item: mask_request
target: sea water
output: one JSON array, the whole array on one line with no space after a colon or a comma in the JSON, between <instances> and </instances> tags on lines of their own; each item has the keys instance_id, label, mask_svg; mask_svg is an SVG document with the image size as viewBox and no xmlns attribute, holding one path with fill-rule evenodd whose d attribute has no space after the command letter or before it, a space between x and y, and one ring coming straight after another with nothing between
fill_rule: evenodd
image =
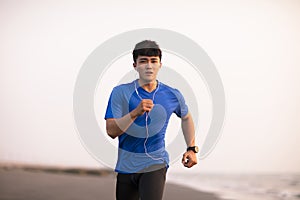
<instances>
[{"instance_id":1,"label":"sea water","mask_svg":"<svg viewBox=\"0 0 300 200\"><path fill-rule=\"evenodd\" d=\"M198 190L211 192L215 193L220 197L224 199L241 200L300 200L300 174L240 174L206 174L178 173L174 172L168 174L167 181L187 186Z\"/></svg>"}]
</instances>

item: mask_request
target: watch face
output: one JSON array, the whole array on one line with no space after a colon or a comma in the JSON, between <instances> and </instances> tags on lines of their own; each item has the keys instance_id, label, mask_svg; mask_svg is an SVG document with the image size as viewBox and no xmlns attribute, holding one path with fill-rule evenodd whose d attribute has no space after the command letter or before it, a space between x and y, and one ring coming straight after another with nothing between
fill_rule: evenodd
<instances>
[{"instance_id":1,"label":"watch face","mask_svg":"<svg viewBox=\"0 0 300 200\"><path fill-rule=\"evenodd\" d=\"M194 146L192 147L188 147L187 151L191 150L196 153L200 152L199 151L199 150L198 146Z\"/></svg>"}]
</instances>

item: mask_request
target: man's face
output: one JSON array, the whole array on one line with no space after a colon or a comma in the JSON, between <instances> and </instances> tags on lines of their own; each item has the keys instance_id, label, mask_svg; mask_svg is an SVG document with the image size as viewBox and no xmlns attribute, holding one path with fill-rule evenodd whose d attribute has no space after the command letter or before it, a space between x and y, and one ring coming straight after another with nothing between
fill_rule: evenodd
<instances>
[{"instance_id":1,"label":"man's face","mask_svg":"<svg viewBox=\"0 0 300 200\"><path fill-rule=\"evenodd\" d=\"M151 82L156 80L156 77L158 72L161 67L161 64L159 56L138 56L136 63L133 64L135 68L138 72L139 73L139 77L142 81L147 82Z\"/></svg>"}]
</instances>

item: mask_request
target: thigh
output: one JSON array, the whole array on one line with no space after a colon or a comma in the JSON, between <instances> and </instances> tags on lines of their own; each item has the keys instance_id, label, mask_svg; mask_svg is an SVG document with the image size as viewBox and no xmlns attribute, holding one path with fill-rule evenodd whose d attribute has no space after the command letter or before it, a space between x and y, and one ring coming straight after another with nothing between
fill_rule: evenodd
<instances>
[{"instance_id":1,"label":"thigh","mask_svg":"<svg viewBox=\"0 0 300 200\"><path fill-rule=\"evenodd\" d=\"M139 198L138 189L136 185L132 182L132 175L130 174L119 174L117 175L116 192L116 199L119 200L138 200Z\"/></svg>"},{"instance_id":2,"label":"thigh","mask_svg":"<svg viewBox=\"0 0 300 200\"><path fill-rule=\"evenodd\" d=\"M158 170L150 172L145 173L140 177L139 184L139 194L141 198L141 200L161 200L163 195L166 178L166 174L167 170L165 167Z\"/></svg>"}]
</instances>

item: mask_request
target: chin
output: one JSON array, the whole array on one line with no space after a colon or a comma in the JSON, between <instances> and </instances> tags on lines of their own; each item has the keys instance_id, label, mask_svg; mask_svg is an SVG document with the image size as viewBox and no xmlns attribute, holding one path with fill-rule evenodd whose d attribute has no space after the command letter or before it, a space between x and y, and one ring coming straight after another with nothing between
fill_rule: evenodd
<instances>
[{"instance_id":1,"label":"chin","mask_svg":"<svg viewBox=\"0 0 300 200\"><path fill-rule=\"evenodd\" d=\"M150 83L151 82L155 81L157 79L146 79L146 81Z\"/></svg>"}]
</instances>

